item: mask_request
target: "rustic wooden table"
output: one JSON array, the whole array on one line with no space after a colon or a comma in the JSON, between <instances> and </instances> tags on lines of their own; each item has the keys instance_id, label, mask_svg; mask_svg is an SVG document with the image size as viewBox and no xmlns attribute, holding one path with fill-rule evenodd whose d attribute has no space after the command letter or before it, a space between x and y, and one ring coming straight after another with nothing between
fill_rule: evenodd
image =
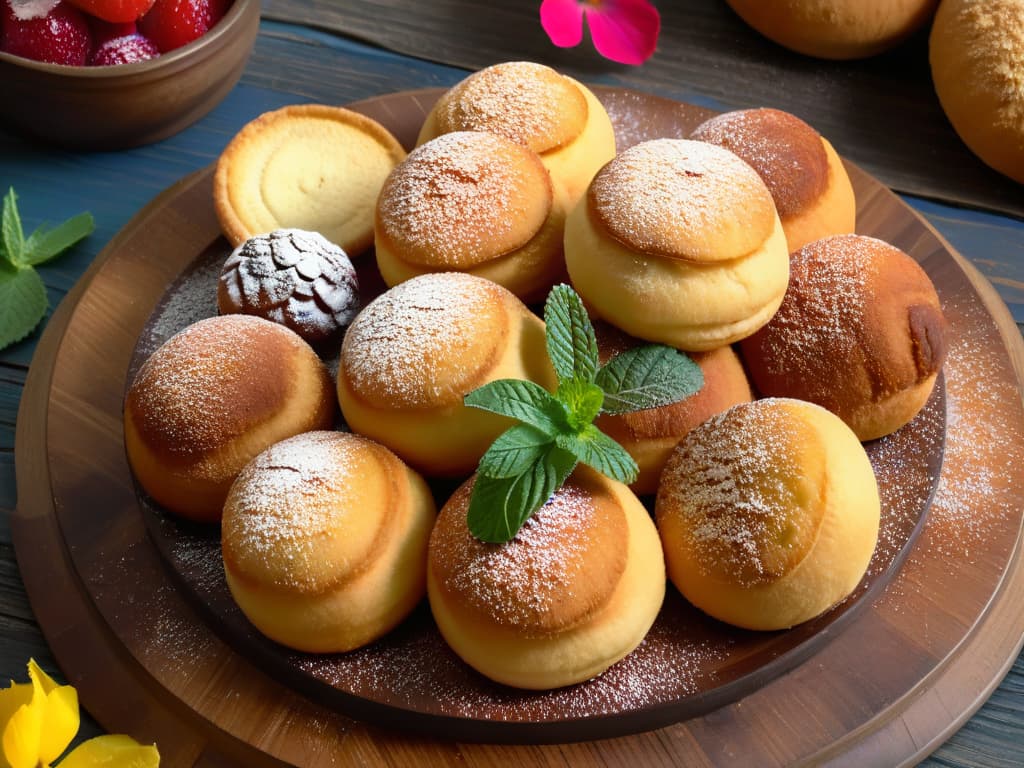
<instances>
[{"instance_id":1,"label":"rustic wooden table","mask_svg":"<svg viewBox=\"0 0 1024 768\"><path fill-rule=\"evenodd\" d=\"M297 101L344 103L398 90L453 84L470 69L505 59L531 59L546 62L589 82L628 87L720 109L768 104L793 111L812 123L844 154L897 191L994 283L1021 328L1024 320L1024 189L988 170L963 148L943 117L930 86L924 36L916 38L897 51L870 61L840 64L819 62L787 53L752 33L717 0L661 2L664 26L658 52L645 66L635 69L613 65L597 57L587 45L572 51L554 50L539 27L535 3L472 3L460 0L426 3L374 0L333 3L328 0L265 0L261 35L242 82L214 112L178 136L157 145L118 153L70 153L41 146L0 130L0 187L16 187L26 228L91 209L98 228L88 240L41 270L54 308L114 234L155 195L191 171L208 165L241 126L263 111ZM0 678L22 679L29 656L57 671L25 595L11 543L8 519L17 502L14 465L15 420L26 377L40 333L0 353L0 638ZM1016 766L1024 764L1024 658L1020 658L980 711L923 763L936 766ZM98 732L98 726L87 720L81 735Z\"/></svg>"}]
</instances>

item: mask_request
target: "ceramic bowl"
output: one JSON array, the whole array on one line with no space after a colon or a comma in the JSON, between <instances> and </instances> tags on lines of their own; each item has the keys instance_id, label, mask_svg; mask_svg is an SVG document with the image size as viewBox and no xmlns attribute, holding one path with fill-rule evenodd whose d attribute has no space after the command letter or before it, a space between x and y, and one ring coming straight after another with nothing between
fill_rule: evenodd
<instances>
[{"instance_id":1,"label":"ceramic bowl","mask_svg":"<svg viewBox=\"0 0 1024 768\"><path fill-rule=\"evenodd\" d=\"M211 30L193 42L148 61L103 67L76 67L43 63L0 52L0 125L67 147L78 149L119 149L151 143L175 134L199 119L217 105L240 78L258 33L260 0L235 0L225 15Z\"/></svg>"}]
</instances>

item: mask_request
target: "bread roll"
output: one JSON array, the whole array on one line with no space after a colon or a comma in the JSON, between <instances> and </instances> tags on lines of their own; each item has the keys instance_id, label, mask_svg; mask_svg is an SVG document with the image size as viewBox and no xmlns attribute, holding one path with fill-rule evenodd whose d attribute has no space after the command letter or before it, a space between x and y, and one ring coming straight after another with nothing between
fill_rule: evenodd
<instances>
[{"instance_id":1,"label":"bread roll","mask_svg":"<svg viewBox=\"0 0 1024 768\"><path fill-rule=\"evenodd\" d=\"M486 544L472 537L465 523L473 479L461 486L440 512L430 541L427 578L431 610L444 639L463 660L489 678L514 687L543 690L591 679L628 654L642 641L661 607L665 589L664 563L657 533L648 513L627 487L581 466L552 498L527 521L512 541L504 544Z\"/></svg>"},{"instance_id":2,"label":"bread roll","mask_svg":"<svg viewBox=\"0 0 1024 768\"><path fill-rule=\"evenodd\" d=\"M769 320L781 302L788 278L788 256L785 236L770 193L753 169L730 151L705 142L661 139L641 143L621 153L598 173L585 196L571 212L566 224L565 259L573 285L594 313L633 336L690 351L705 351L724 346L750 334Z\"/></svg>"},{"instance_id":3,"label":"bread roll","mask_svg":"<svg viewBox=\"0 0 1024 768\"><path fill-rule=\"evenodd\" d=\"M442 134L457 131L482 131L501 135L525 146L538 154L556 185L563 188L571 206L582 195L594 174L616 154L614 131L606 110L586 86L541 64L519 61L496 64L474 73L445 93L434 106L422 126L417 143L422 144Z\"/></svg>"},{"instance_id":4,"label":"bread roll","mask_svg":"<svg viewBox=\"0 0 1024 768\"><path fill-rule=\"evenodd\" d=\"M124 413L125 445L129 462L138 482L152 498L167 509L188 518L203 521L219 521L228 491L237 474L252 458L277 441L303 432L330 427L336 414L330 376L310 346L286 327L253 316L225 315L196 322L168 340L143 364L127 392Z\"/></svg>"},{"instance_id":5,"label":"bread roll","mask_svg":"<svg viewBox=\"0 0 1024 768\"><path fill-rule=\"evenodd\" d=\"M552 391L556 385L555 374L546 353L543 322L510 292L493 282L463 273L437 273L419 276L388 290L365 308L350 327L343 342L338 377L338 397L345 420L353 430L385 444L407 462L429 476L466 476L473 472L481 456L499 434L513 424L510 419L463 405L464 395L488 382L504 378L529 379Z\"/></svg>"},{"instance_id":6,"label":"bread roll","mask_svg":"<svg viewBox=\"0 0 1024 768\"><path fill-rule=\"evenodd\" d=\"M626 449L639 466L639 476L629 487L637 494L652 494L656 492L662 470L672 450L681 438L708 418L738 403L751 401L752 395L745 371L732 347L726 346L710 352L689 354L702 370L704 383L701 389L683 400L667 405L619 415L603 414L594 423ZM595 326L602 363L623 351L644 343L604 323L598 322Z\"/></svg>"},{"instance_id":7,"label":"bread roll","mask_svg":"<svg viewBox=\"0 0 1024 768\"><path fill-rule=\"evenodd\" d=\"M244 614L265 636L296 650L318 653L349 651L377 639L399 623L424 596L427 542L435 517L434 501L424 481L388 450L364 438L345 433L320 431L300 435L271 446L246 466L232 486L225 505L222 527L222 548L225 574L230 591Z\"/></svg>"},{"instance_id":8,"label":"bread roll","mask_svg":"<svg viewBox=\"0 0 1024 768\"><path fill-rule=\"evenodd\" d=\"M1024 0L944 0L936 15L930 36L930 59L933 82L942 107L957 133L972 151L992 168L1024 185L1024 76Z\"/></svg>"},{"instance_id":9,"label":"bread roll","mask_svg":"<svg viewBox=\"0 0 1024 768\"><path fill-rule=\"evenodd\" d=\"M552 285L564 279L563 233L568 201L562 188L553 185L536 152L501 136L479 132L448 133L418 147L387 177L376 206L375 237L377 263L386 284L392 286L416 276L432 272L461 271L493 280L527 302L543 301Z\"/></svg>"},{"instance_id":10,"label":"bread roll","mask_svg":"<svg viewBox=\"0 0 1024 768\"><path fill-rule=\"evenodd\" d=\"M767 399L735 406L691 431L674 450L665 468L656 501L656 516L670 579L688 600L714 618L750 630L782 630L816 617L848 596L860 581L870 561L878 535L880 504L873 469L858 439L840 419L816 405L797 400Z\"/></svg>"},{"instance_id":11,"label":"bread roll","mask_svg":"<svg viewBox=\"0 0 1024 768\"><path fill-rule=\"evenodd\" d=\"M754 388L763 395L796 398L814 402L837 414L865 441L891 433L910 421L926 403L948 350L948 330L934 286L925 272L912 258L888 243L866 236L840 235L813 242L791 256L791 282L780 310L767 326L740 345Z\"/></svg>"},{"instance_id":12,"label":"bread roll","mask_svg":"<svg viewBox=\"0 0 1024 768\"><path fill-rule=\"evenodd\" d=\"M829 235L855 232L856 205L852 186L843 164L829 142L806 123L795 116L779 110L763 108L728 112L710 119L696 129L690 138L716 144L730 150L752 166L768 187L779 214L790 253L808 243Z\"/></svg>"}]
</instances>

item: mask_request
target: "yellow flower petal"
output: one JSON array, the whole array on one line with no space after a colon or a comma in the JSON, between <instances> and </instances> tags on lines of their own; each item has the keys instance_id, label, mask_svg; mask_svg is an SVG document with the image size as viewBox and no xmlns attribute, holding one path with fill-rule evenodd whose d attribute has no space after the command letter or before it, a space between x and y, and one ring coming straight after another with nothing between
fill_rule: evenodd
<instances>
[{"instance_id":1,"label":"yellow flower petal","mask_svg":"<svg viewBox=\"0 0 1024 768\"><path fill-rule=\"evenodd\" d=\"M5 757L12 768L36 768L39 762L39 748L46 705L46 695L43 690L40 678L32 674L34 661L30 661L31 695L28 702L18 707L5 725L0 743Z\"/></svg>"},{"instance_id":2,"label":"yellow flower petal","mask_svg":"<svg viewBox=\"0 0 1024 768\"><path fill-rule=\"evenodd\" d=\"M31 680L39 683L44 693L48 694L57 687L57 683L38 665L33 658L30 658L28 665L29 675Z\"/></svg>"},{"instance_id":3,"label":"yellow flower petal","mask_svg":"<svg viewBox=\"0 0 1024 768\"><path fill-rule=\"evenodd\" d=\"M80 721L77 691L71 686L66 685L57 687L50 691L46 699L39 750L39 758L45 764L50 764L60 756L68 747L78 730Z\"/></svg>"},{"instance_id":4,"label":"yellow flower petal","mask_svg":"<svg viewBox=\"0 0 1024 768\"><path fill-rule=\"evenodd\" d=\"M0 690L0 735L1 735L14 714L21 706L26 705L30 702L33 688L32 684L16 684L12 682L11 686ZM0 768L10 768L10 764L3 753L4 749L0 748Z\"/></svg>"},{"instance_id":5,"label":"yellow flower petal","mask_svg":"<svg viewBox=\"0 0 1024 768\"><path fill-rule=\"evenodd\" d=\"M159 754L155 745L143 746L130 737L122 735L106 735L91 739L79 745L60 763L59 768L156 768L159 764Z\"/></svg>"}]
</instances>

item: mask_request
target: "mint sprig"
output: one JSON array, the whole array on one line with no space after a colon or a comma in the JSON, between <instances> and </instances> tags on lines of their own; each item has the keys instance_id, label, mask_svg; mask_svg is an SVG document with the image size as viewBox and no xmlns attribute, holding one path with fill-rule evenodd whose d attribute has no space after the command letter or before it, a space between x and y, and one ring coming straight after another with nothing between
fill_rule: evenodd
<instances>
[{"instance_id":1,"label":"mint sprig","mask_svg":"<svg viewBox=\"0 0 1024 768\"><path fill-rule=\"evenodd\" d=\"M17 195L12 187L4 198L0 220L0 350L26 337L45 315L48 303L44 284L35 267L50 260L93 231L94 223L90 213L79 214L51 229L44 223L25 238L17 206Z\"/></svg>"},{"instance_id":2,"label":"mint sprig","mask_svg":"<svg viewBox=\"0 0 1024 768\"><path fill-rule=\"evenodd\" d=\"M509 379L493 381L467 394L464 403L521 421L499 436L480 460L466 519L471 533L484 542L500 543L511 540L530 516L544 505L580 462L623 483L635 481L639 468L626 450L592 423L600 413L619 414L666 405L684 399L704 386L700 368L684 353L663 345L649 345L628 350L601 366L593 327L579 296L567 284L553 287L545 304L546 348L559 383L554 395L533 382Z\"/></svg>"}]
</instances>

